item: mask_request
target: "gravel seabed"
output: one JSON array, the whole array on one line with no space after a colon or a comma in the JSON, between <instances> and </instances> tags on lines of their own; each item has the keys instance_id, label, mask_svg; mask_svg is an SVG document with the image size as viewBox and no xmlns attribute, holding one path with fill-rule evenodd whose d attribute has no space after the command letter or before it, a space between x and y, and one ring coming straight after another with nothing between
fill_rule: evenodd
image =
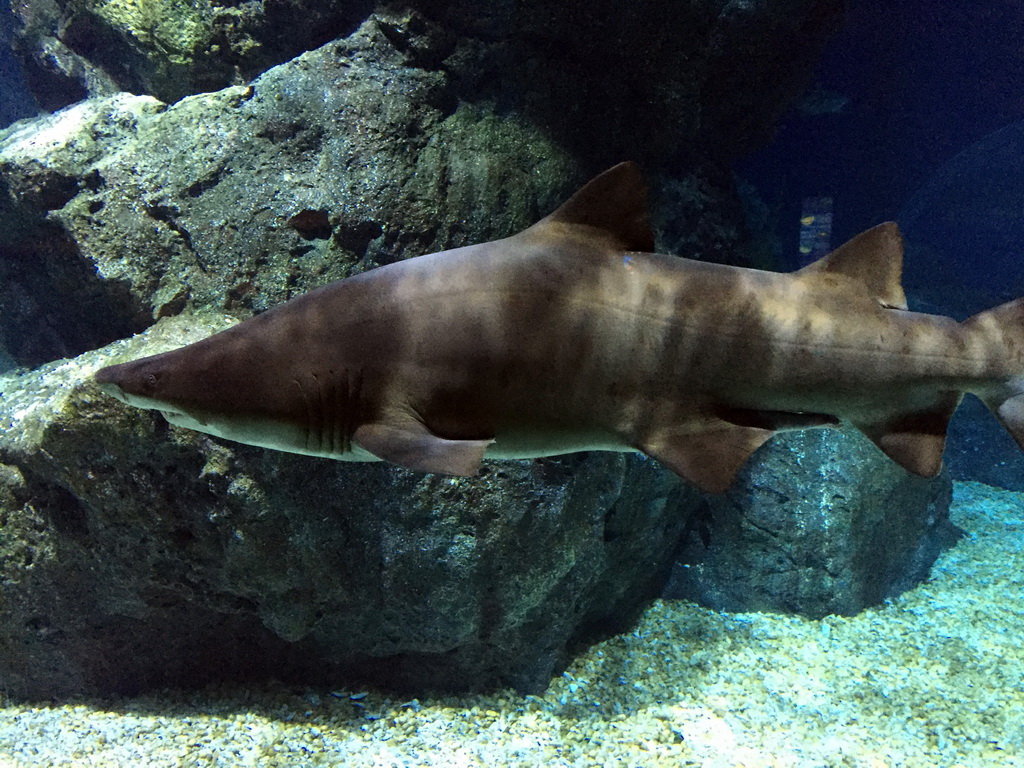
<instances>
[{"instance_id":1,"label":"gravel seabed","mask_svg":"<svg viewBox=\"0 0 1024 768\"><path fill-rule=\"evenodd\" d=\"M540 696L494 695L396 701L371 692L275 688L239 690L219 688L196 694L164 694L123 700L48 706L3 701L0 710L0 768L55 766L496 766L635 766L925 768L1024 765L1024 496L974 483L956 484L953 518L969 535L937 562L930 581L885 605L852 618L832 617L819 621L776 615L715 613L687 603L658 602L649 609L635 632L600 643L579 659Z\"/></svg>"}]
</instances>

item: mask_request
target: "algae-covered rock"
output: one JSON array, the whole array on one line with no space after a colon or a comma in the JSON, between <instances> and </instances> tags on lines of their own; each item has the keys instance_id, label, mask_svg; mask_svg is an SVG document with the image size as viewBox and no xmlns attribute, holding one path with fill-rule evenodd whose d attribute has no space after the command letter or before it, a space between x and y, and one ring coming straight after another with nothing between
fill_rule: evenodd
<instances>
[{"instance_id":1,"label":"algae-covered rock","mask_svg":"<svg viewBox=\"0 0 1024 768\"><path fill-rule=\"evenodd\" d=\"M620 160L623 149L658 156L745 151L769 137L776 119L807 85L820 49L836 27L844 4L839 0L711 0L685 3L641 0L625 5L615 0L489 0L410 0L388 15L383 30L412 66L448 73L457 83L459 98L472 103L494 102L560 134L559 143L576 143L579 150L597 140ZM17 47L39 96L51 110L81 98L125 90L172 102L186 95L244 83L272 67L349 33L381 5L365 0L268 0L264 2L220 2L185 0L23 0L12 5L22 25Z\"/></svg>"},{"instance_id":2,"label":"algae-covered rock","mask_svg":"<svg viewBox=\"0 0 1024 768\"><path fill-rule=\"evenodd\" d=\"M512 233L548 213L580 174L577 163L534 126L518 118L497 119L491 111L452 104L445 75L408 66L374 19L351 36L268 72L252 84L188 98L170 106L149 97L120 94L90 101L0 132L0 233L0 343L22 364L36 364L99 346L192 306L213 306L244 315L269 307L326 282L389 261ZM314 232L300 223L309 212L319 212L324 224ZM42 260L46 270L25 268Z\"/></svg>"},{"instance_id":3,"label":"algae-covered rock","mask_svg":"<svg viewBox=\"0 0 1024 768\"><path fill-rule=\"evenodd\" d=\"M130 692L158 685L193 687L215 679L272 676L321 684L364 681L420 691L485 689L506 686L538 691L570 658L575 645L628 626L664 582L684 518L682 508L697 497L652 461L615 454L579 455L550 460L488 463L478 479L452 478L409 472L382 464L346 464L221 442L167 425L157 413L133 410L102 394L87 378L98 366L196 340L233 322L224 315L205 314L165 319L143 336L0 381L0 681L6 694L33 697Z\"/></svg>"},{"instance_id":4,"label":"algae-covered rock","mask_svg":"<svg viewBox=\"0 0 1024 768\"><path fill-rule=\"evenodd\" d=\"M53 110L86 96L100 96L123 90L156 95L165 100L175 100L195 92L219 89L231 83L236 74L237 57L226 42L225 31L236 24L241 11L204 0L38 0L13 6L22 26L16 45L40 103Z\"/></svg>"},{"instance_id":5,"label":"algae-covered rock","mask_svg":"<svg viewBox=\"0 0 1024 768\"><path fill-rule=\"evenodd\" d=\"M682 169L683 180L657 209L669 223L665 245L683 255L741 262L747 230L726 162L767 140L778 112L796 95L835 18L832 0L758 5L641 3L612 24L594 6L497 3L487 11L425 1L412 9L369 12L354 3L185 3L178 0L39 0L19 5L24 47L43 39L79 50L80 70L92 74L76 97L95 94L89 101L0 133L0 346L20 364L33 365L98 347L189 307L215 307L246 316L328 281L389 261L507 235L539 219L589 176L625 158L645 162L653 172L668 162ZM241 67L246 55L285 37L313 49L266 71ZM213 77L202 62L230 63L242 76ZM223 53L238 44L241 60ZM226 85L221 91L179 96Z\"/></svg>"},{"instance_id":6,"label":"algae-covered rock","mask_svg":"<svg viewBox=\"0 0 1024 768\"><path fill-rule=\"evenodd\" d=\"M122 198L121 212L111 205L112 220L100 214L108 203L102 198L107 182L98 167L106 158L111 146L130 140L147 120L164 109L164 105L152 98L123 94L81 103L55 114L19 123L0 133L0 223L0 343L19 364L34 365L99 346L142 329L153 321L136 295L150 295L159 283L158 275L166 266L166 238L152 227L127 227L129 212L139 210L140 199Z\"/></svg>"}]
</instances>

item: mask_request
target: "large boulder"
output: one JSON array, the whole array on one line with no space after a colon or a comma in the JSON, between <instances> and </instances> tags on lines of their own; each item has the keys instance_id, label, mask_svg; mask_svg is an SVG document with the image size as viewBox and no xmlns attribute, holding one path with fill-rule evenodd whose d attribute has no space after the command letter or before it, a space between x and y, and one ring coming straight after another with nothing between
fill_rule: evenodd
<instances>
[{"instance_id":1,"label":"large boulder","mask_svg":"<svg viewBox=\"0 0 1024 768\"><path fill-rule=\"evenodd\" d=\"M727 493L709 498L692 513L666 596L694 600L714 609L733 611L776 611L818 618L831 614L851 615L897 595L926 579L936 556L955 543L962 533L948 518L953 484L947 471L933 479L918 478L891 461L855 429L790 432L775 437L755 454Z\"/></svg>"},{"instance_id":2,"label":"large boulder","mask_svg":"<svg viewBox=\"0 0 1024 768\"><path fill-rule=\"evenodd\" d=\"M249 83L168 103L151 96L112 92L0 133L0 345L19 363L32 365L95 348L190 307L215 306L242 315L261 310L317 285L387 261L509 234L541 217L590 175L626 158L640 161L654 171L674 158L683 178L665 197L666 249L716 260L734 260L748 234L727 161L767 140L778 116L806 80L807 65L831 28L830 3L729 4L655 6L621 14L621 24L577 10L516 15L505 4L478 18L449 8L375 13L350 33L268 71ZM166 6L167 12L221 12L201 4L51 2L19 4L39 29L44 7L75 19ZM658 40L661 56L632 54ZM770 70L778 76L772 88L756 86ZM501 36L506 23L520 36ZM117 58L132 73L131 58Z\"/></svg>"},{"instance_id":3,"label":"large boulder","mask_svg":"<svg viewBox=\"0 0 1024 768\"><path fill-rule=\"evenodd\" d=\"M155 320L190 307L214 305L243 315L266 308L315 286L386 261L506 234L531 223L553 207L578 166L529 123L451 104L444 74L404 66L404 56L390 44L375 18L355 34L266 73L253 84L189 98L170 106L147 96L123 94L83 102L47 117L15 124L0 137L0 341L17 361L30 365L78 353L145 328Z\"/></svg>"},{"instance_id":4,"label":"large boulder","mask_svg":"<svg viewBox=\"0 0 1024 768\"><path fill-rule=\"evenodd\" d=\"M665 581L685 517L682 509L699 498L651 460L617 454L579 455L550 460L492 463L475 479L423 475L380 464L352 465L228 444L167 425L159 415L127 408L99 392L87 377L101 364L177 346L226 326L223 315L165 320L141 337L0 381L0 677L6 694L35 697L131 692L159 685L196 686L222 677L273 676L318 683L367 681L396 688L466 690L513 686L526 691L542 690L579 644L629 626Z\"/></svg>"}]
</instances>

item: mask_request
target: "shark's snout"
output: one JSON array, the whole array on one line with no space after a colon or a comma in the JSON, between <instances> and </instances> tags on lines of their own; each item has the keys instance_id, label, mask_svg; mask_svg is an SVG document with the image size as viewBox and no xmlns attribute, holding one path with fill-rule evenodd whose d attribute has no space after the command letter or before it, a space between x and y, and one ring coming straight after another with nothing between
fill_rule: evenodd
<instances>
[{"instance_id":1,"label":"shark's snout","mask_svg":"<svg viewBox=\"0 0 1024 768\"><path fill-rule=\"evenodd\" d=\"M93 380L104 393L132 406L149 409L160 408L165 405L153 397L153 384L156 378L154 374L146 370L146 363L150 358L143 358L143 360L103 367L94 373Z\"/></svg>"},{"instance_id":2,"label":"shark's snout","mask_svg":"<svg viewBox=\"0 0 1024 768\"><path fill-rule=\"evenodd\" d=\"M119 366L107 366L96 371L93 375L93 380L104 393L124 402L126 401L125 393L121 386L116 381L116 369Z\"/></svg>"}]
</instances>

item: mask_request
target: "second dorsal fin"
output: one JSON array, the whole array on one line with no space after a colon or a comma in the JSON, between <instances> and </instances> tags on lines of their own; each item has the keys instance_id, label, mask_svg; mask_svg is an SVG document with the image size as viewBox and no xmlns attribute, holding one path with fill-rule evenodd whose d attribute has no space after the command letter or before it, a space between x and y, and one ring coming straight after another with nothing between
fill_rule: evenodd
<instances>
[{"instance_id":1,"label":"second dorsal fin","mask_svg":"<svg viewBox=\"0 0 1024 768\"><path fill-rule=\"evenodd\" d=\"M613 238L618 248L629 251L654 252L654 237L648 214L648 188L642 173L634 162L623 162L605 171L587 183L551 214L539 222L537 226L553 223L582 226L595 229Z\"/></svg>"},{"instance_id":2,"label":"second dorsal fin","mask_svg":"<svg viewBox=\"0 0 1024 768\"><path fill-rule=\"evenodd\" d=\"M903 255L903 240L896 222L885 222L861 233L824 257L800 270L800 275L826 272L844 275L863 283L874 298L885 307L907 310L906 297L901 284Z\"/></svg>"}]
</instances>

